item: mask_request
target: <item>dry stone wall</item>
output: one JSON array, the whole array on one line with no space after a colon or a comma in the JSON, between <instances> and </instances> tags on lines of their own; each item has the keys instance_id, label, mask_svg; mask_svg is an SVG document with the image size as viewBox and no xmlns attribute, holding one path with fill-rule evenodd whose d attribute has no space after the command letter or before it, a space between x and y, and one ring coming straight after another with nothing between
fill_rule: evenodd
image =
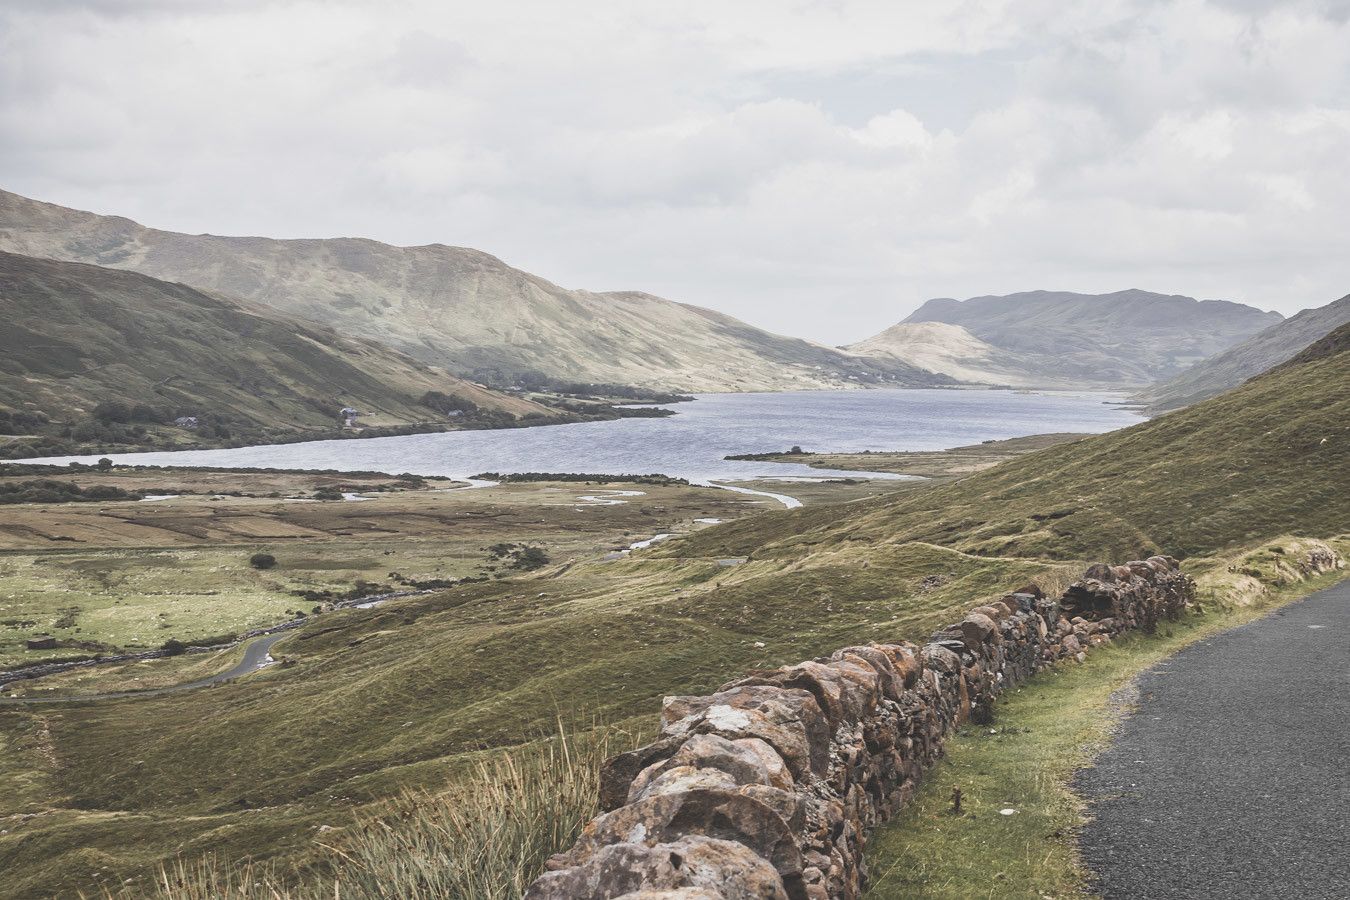
<instances>
[{"instance_id":1,"label":"dry stone wall","mask_svg":"<svg viewBox=\"0 0 1350 900\"><path fill-rule=\"evenodd\" d=\"M573 848L550 859L547 872L527 891L527 900L750 900L811 900L859 897L867 877L862 853L870 830L896 813L911 798L922 775L941 757L945 738L963 721L989 722L997 695L1067 656L1082 660L1090 649L1132 629L1152 630L1161 619L1175 617L1193 599L1194 585L1170 557L1156 557L1119 566L1094 565L1058 599L1051 599L1030 588L971 611L963 620L938 631L925 646L903 643L846 647L829 656L752 675L728 684L711 696L665 698L658 741L609 760L602 775L601 815L586 825Z\"/></svg>"}]
</instances>

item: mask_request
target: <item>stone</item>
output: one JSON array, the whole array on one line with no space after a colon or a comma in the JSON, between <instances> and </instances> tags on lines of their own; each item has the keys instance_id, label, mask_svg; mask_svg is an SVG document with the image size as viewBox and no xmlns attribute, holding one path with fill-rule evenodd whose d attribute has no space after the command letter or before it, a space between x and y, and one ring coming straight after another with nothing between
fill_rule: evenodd
<instances>
[{"instance_id":1,"label":"stone","mask_svg":"<svg viewBox=\"0 0 1350 900\"><path fill-rule=\"evenodd\" d=\"M654 763L665 759L674 754L684 742L684 738L667 736L649 745L611 757L602 766L600 775L599 796L599 806L602 811L609 811L626 804L632 782L639 773Z\"/></svg>"},{"instance_id":2,"label":"stone","mask_svg":"<svg viewBox=\"0 0 1350 900\"><path fill-rule=\"evenodd\" d=\"M636 842L621 842L600 848L583 864L543 875L526 891L525 900L609 900L622 897L691 900L788 900L790 896L779 873L766 861L740 843L698 836L690 836L653 845Z\"/></svg>"},{"instance_id":3,"label":"stone","mask_svg":"<svg viewBox=\"0 0 1350 900\"><path fill-rule=\"evenodd\" d=\"M571 850L564 855L569 868L584 865L607 846L622 843L656 845L696 835L740 844L771 864L785 880L799 881L802 869L802 862L795 838L782 816L758 799L724 790L697 789L686 792L649 797L602 815L586 825Z\"/></svg>"},{"instance_id":4,"label":"stone","mask_svg":"<svg viewBox=\"0 0 1350 900\"><path fill-rule=\"evenodd\" d=\"M731 739L758 738L766 742L784 759L795 779L810 773L823 775L827 768L830 725L813 695L803 689L750 685L732 688L707 697L667 697L662 709L663 735L675 737L712 733Z\"/></svg>"},{"instance_id":5,"label":"stone","mask_svg":"<svg viewBox=\"0 0 1350 900\"><path fill-rule=\"evenodd\" d=\"M977 654L981 653L985 644L998 638L999 633L998 627L993 619L981 612L971 612L960 622L948 627L934 636L936 638L940 637L944 640L959 640L968 652Z\"/></svg>"},{"instance_id":6,"label":"stone","mask_svg":"<svg viewBox=\"0 0 1350 900\"><path fill-rule=\"evenodd\" d=\"M746 785L763 785L787 790L794 786L794 780L783 759L765 742L756 738L731 740L716 734L699 734L691 737L671 756L646 768L632 781L626 803L659 793L670 793L675 784L688 784L686 789L698 786L736 788ZM652 790L659 783L660 789Z\"/></svg>"},{"instance_id":7,"label":"stone","mask_svg":"<svg viewBox=\"0 0 1350 900\"><path fill-rule=\"evenodd\" d=\"M876 650L888 658L901 681L904 690L914 688L923 669L923 662L920 656L920 649L912 644L894 644L874 645Z\"/></svg>"},{"instance_id":8,"label":"stone","mask_svg":"<svg viewBox=\"0 0 1350 900\"><path fill-rule=\"evenodd\" d=\"M923 668L935 670L944 674L954 674L959 672L961 668L960 657L944 643L935 642L924 646L921 652Z\"/></svg>"},{"instance_id":9,"label":"stone","mask_svg":"<svg viewBox=\"0 0 1350 900\"><path fill-rule=\"evenodd\" d=\"M897 670L891 657L876 645L843 648L830 656L831 661L851 661L866 665L877 675L877 686L882 696L896 700L905 687L902 676Z\"/></svg>"}]
</instances>

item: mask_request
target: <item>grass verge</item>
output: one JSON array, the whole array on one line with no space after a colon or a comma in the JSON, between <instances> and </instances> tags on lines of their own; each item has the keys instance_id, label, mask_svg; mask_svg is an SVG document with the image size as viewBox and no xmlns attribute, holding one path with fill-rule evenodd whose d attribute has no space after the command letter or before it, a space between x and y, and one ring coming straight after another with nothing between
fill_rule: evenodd
<instances>
[{"instance_id":1,"label":"grass verge","mask_svg":"<svg viewBox=\"0 0 1350 900\"><path fill-rule=\"evenodd\" d=\"M1129 706L1128 689L1136 675L1198 640L1252 620L1346 577L1344 570L1297 583L1277 582L1260 599L1235 608L1214 608L1190 614L1152 636L1135 634L1095 650L1084 665L1066 664L1042 674L1000 700L992 728L964 727L948 744L948 757L932 772L909 807L876 834L867 853L871 878L868 900L899 898L1066 898L1087 896L1087 879L1076 848L1076 831L1084 823L1085 805L1068 787L1074 773L1092 762ZM1199 580L1223 582L1229 566ZM953 794L961 791L962 813L953 810Z\"/></svg>"}]
</instances>

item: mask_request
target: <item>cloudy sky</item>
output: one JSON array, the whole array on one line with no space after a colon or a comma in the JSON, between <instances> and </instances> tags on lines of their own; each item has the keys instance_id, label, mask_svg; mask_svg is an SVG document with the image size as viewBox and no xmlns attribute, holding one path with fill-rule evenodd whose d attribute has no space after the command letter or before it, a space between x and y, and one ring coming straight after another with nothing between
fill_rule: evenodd
<instances>
[{"instance_id":1,"label":"cloudy sky","mask_svg":"<svg viewBox=\"0 0 1350 900\"><path fill-rule=\"evenodd\" d=\"M0 187L56 203L122 215L169 230L292 237L365 236L404 245L437 242L476 247L571 288L638 289L727 311L762 326L835 344L856 340L896 322L925 299L1044 288L1102 292L1131 287L1242 301L1288 313L1350 293L1350 1L976 0L714 0L496 0L327 0L7 0L0 9Z\"/></svg>"}]
</instances>

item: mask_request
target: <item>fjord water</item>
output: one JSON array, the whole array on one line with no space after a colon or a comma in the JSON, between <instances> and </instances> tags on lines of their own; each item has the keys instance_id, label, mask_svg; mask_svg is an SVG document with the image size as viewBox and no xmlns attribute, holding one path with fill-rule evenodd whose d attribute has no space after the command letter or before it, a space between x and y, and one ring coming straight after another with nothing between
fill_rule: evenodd
<instances>
[{"instance_id":1,"label":"fjord water","mask_svg":"<svg viewBox=\"0 0 1350 900\"><path fill-rule=\"evenodd\" d=\"M111 454L113 461L124 464L365 470L465 477L478 473L562 472L612 474L663 474L698 481L793 476L819 477L831 472L804 466L725 460L726 455L778 451L797 445L813 451L938 450L990 440L1054 432L1104 432L1137 423L1140 417L1108 403L1120 395L1079 392L1022 393L975 390L860 390L700 395L696 401L670 405L676 416L498 430L466 431L384 438L335 440L214 450ZM59 462L96 460L93 456L43 460Z\"/></svg>"}]
</instances>

